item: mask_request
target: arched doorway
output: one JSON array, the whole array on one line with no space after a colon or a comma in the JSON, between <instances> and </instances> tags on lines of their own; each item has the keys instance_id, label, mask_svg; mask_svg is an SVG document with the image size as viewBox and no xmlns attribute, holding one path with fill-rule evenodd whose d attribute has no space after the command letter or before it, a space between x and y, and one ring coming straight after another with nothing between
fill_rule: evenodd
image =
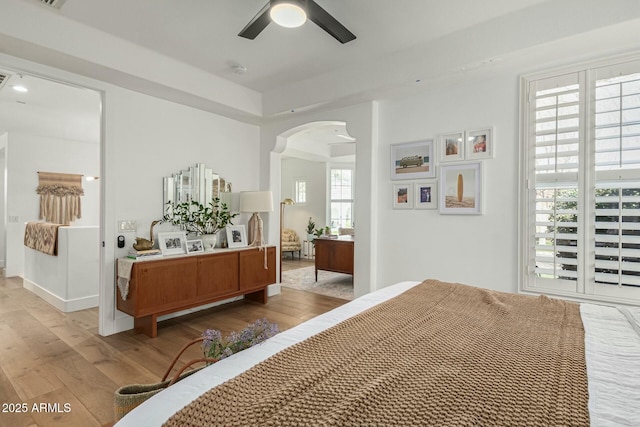
<instances>
[{"instance_id":1,"label":"arched doorway","mask_svg":"<svg viewBox=\"0 0 640 427\"><path fill-rule=\"evenodd\" d=\"M294 200L294 205L281 205L283 243L282 248L282 286L298 289L345 299L353 299L353 275L342 272L321 270L316 278L314 264L315 235L329 228L334 235L354 230L355 164L356 160L355 151L356 139L348 133L345 121L319 121L306 124L286 138L286 145L281 154L281 173L280 188L281 200Z\"/></svg>"}]
</instances>

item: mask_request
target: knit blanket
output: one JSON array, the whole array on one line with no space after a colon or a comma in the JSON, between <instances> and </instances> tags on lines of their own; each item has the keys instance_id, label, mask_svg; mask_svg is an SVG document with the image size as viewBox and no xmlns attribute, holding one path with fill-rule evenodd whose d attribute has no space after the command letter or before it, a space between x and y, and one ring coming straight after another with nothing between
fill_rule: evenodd
<instances>
[{"instance_id":1,"label":"knit blanket","mask_svg":"<svg viewBox=\"0 0 640 427\"><path fill-rule=\"evenodd\" d=\"M58 229L62 224L58 224L37 222L28 222L26 225L24 239L24 245L35 250L42 252L49 255L57 255L58 245Z\"/></svg>"},{"instance_id":2,"label":"knit blanket","mask_svg":"<svg viewBox=\"0 0 640 427\"><path fill-rule=\"evenodd\" d=\"M504 293L461 285L428 280L402 294L280 352L242 374L208 391L171 417L164 426L262 426L266 425L335 426L517 426L589 426L588 398L583 329L578 304L547 298Z\"/></svg>"}]
</instances>

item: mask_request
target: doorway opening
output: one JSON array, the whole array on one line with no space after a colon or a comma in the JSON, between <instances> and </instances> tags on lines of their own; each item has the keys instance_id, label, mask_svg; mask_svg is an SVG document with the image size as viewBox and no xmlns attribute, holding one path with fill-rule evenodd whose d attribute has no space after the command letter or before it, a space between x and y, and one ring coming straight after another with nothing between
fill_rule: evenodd
<instances>
[{"instance_id":1,"label":"doorway opening","mask_svg":"<svg viewBox=\"0 0 640 427\"><path fill-rule=\"evenodd\" d=\"M102 134L102 94L95 90L0 66L0 74L4 77L0 90L0 164L3 180L0 190L0 212L2 219L0 230L0 261L4 268L4 277L22 277L23 286L63 312L90 309L94 311L97 327L100 281L100 239L102 187L101 172ZM74 210L76 218L67 225L62 221L47 221L43 216L43 199L36 192L45 174L49 177L73 177L73 185L81 195L79 204ZM49 223L57 235L57 248L55 256L23 245L27 223ZM70 207L65 198L64 207Z\"/></svg>"},{"instance_id":2,"label":"doorway opening","mask_svg":"<svg viewBox=\"0 0 640 427\"><path fill-rule=\"evenodd\" d=\"M280 194L282 200L292 200L293 204L285 204L281 212L282 263L282 286L313 292L345 299L353 299L353 275L332 271L320 270L316 281L315 260L315 239L320 237L336 236L344 230L350 229L349 234L354 234L354 217L356 146L356 139L348 133L345 122L336 121L311 122L298 128L286 137L286 145L280 156Z\"/></svg>"}]
</instances>

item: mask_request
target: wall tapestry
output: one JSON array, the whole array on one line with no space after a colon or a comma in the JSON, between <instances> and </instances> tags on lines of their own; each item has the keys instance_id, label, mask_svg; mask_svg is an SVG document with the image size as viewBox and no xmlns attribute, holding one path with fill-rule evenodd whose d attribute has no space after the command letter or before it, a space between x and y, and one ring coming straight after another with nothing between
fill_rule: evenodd
<instances>
[{"instance_id":1,"label":"wall tapestry","mask_svg":"<svg viewBox=\"0 0 640 427\"><path fill-rule=\"evenodd\" d=\"M35 192L40 195L40 219L43 219L47 222L68 225L73 221L81 217L81 203L80 196L84 195L84 191L82 187L82 175L44 172L38 172L39 178L39 185Z\"/></svg>"}]
</instances>

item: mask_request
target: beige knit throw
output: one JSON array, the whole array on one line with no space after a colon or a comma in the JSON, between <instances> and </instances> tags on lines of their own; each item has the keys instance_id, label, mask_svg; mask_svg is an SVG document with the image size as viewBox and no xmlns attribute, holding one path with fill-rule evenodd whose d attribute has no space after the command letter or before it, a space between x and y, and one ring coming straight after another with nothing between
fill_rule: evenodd
<instances>
[{"instance_id":1,"label":"beige knit throw","mask_svg":"<svg viewBox=\"0 0 640 427\"><path fill-rule=\"evenodd\" d=\"M174 415L165 426L531 426L589 426L588 397L584 348L584 333L577 303L511 294L429 280L405 293L283 351L235 378L209 391Z\"/></svg>"}]
</instances>

